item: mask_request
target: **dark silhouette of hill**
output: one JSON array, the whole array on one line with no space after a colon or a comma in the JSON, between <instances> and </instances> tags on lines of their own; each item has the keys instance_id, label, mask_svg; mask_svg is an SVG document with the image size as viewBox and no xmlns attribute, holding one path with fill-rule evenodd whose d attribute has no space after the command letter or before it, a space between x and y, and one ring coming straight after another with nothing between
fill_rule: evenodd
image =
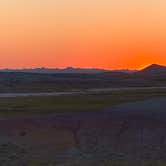
<instances>
[{"instance_id":1,"label":"dark silhouette of hill","mask_svg":"<svg viewBox=\"0 0 166 166\"><path fill-rule=\"evenodd\" d=\"M140 74L152 76L150 75L158 75L158 76L162 75L166 75L166 66L164 66L156 64L153 64L145 68L140 71L137 72Z\"/></svg>"},{"instance_id":2,"label":"dark silhouette of hill","mask_svg":"<svg viewBox=\"0 0 166 166\"><path fill-rule=\"evenodd\" d=\"M157 64L153 64L151 65L150 65L141 70L134 73L132 75L130 78L130 82L129 80L128 83L131 82L129 83L133 82L135 87L135 85L140 86L166 86L166 66L159 65Z\"/></svg>"},{"instance_id":3,"label":"dark silhouette of hill","mask_svg":"<svg viewBox=\"0 0 166 166\"><path fill-rule=\"evenodd\" d=\"M43 68L35 69L11 70L0 70L0 92L20 92L41 91L72 90L79 89L100 88L123 87L139 87L162 86L166 86L166 67L157 64L153 64L139 71L132 72L128 71L120 70L109 71L100 69L80 69L76 68L56 69L47 69Z\"/></svg>"}]
</instances>

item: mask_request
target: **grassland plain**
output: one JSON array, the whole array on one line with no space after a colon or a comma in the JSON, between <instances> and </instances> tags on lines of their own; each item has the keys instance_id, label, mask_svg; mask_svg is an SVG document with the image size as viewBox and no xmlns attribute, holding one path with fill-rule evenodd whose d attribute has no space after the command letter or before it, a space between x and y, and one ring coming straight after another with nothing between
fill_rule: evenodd
<instances>
[{"instance_id":1,"label":"grassland plain","mask_svg":"<svg viewBox=\"0 0 166 166\"><path fill-rule=\"evenodd\" d=\"M111 147L101 148L92 153L81 152L70 149L72 150L67 153L71 156L66 160L65 155L61 157L64 162L60 162L55 160L43 159L39 157L39 159L33 158L33 154L36 149L40 151L40 147L36 147L36 145L29 146L29 140L33 140L35 142L34 138L39 138L43 141L41 142L43 147L45 147L44 141L48 141L50 142L55 140L55 138L58 139L56 134L50 136L52 130L49 131L47 128L45 130L41 129L32 130L28 129L27 136L23 136L25 132L21 132L27 129L23 127L23 128L19 124L20 131L12 131L11 135L4 136L1 132L0 141L0 162L2 166L58 166L101 166L166 166L166 161L159 158L155 160L151 159L146 159L138 161L131 157L127 154L113 151ZM57 114L61 114L83 112L91 112L100 110L111 106L116 105L123 103L132 102L151 98L166 97L166 91L162 89L151 89L149 90L145 90L125 91L97 93L92 94L55 96L23 97L4 98L0 98L0 112L1 118L6 117L10 119L17 117L24 117L36 115ZM66 144L72 143L72 135L66 131L61 130L56 131L53 127L54 132L58 134L61 139L57 141L67 142ZM57 154L51 150L49 156L53 156ZM40 140L35 140L38 142ZM31 149L34 146L33 150Z\"/></svg>"},{"instance_id":2,"label":"grassland plain","mask_svg":"<svg viewBox=\"0 0 166 166\"><path fill-rule=\"evenodd\" d=\"M65 113L85 111L96 111L114 105L123 103L147 99L147 98L160 97L166 96L166 90L164 89L149 89L145 90L136 90L128 91L110 92L86 94L82 94L55 96L40 96L18 97L0 98L0 115L3 116L25 115L38 114L54 114Z\"/></svg>"}]
</instances>

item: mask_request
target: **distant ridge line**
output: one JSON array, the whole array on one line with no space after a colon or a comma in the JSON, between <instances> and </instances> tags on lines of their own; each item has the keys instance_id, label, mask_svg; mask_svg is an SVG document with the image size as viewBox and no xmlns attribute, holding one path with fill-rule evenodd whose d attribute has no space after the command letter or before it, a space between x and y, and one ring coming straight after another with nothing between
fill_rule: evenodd
<instances>
[{"instance_id":1,"label":"distant ridge line","mask_svg":"<svg viewBox=\"0 0 166 166\"><path fill-rule=\"evenodd\" d=\"M34 68L30 69L32 68L22 69L1 69L0 72L17 72L34 73L46 73L50 74L63 73L67 74L68 73L77 73L81 74L79 73L92 74L98 73L113 72L121 72L128 73L135 72L134 70L130 70L126 69L122 70L108 70L104 69L90 68L77 68L69 67L62 69L54 68L56 69L51 68L47 68L41 67L43 68Z\"/></svg>"},{"instance_id":2,"label":"distant ridge line","mask_svg":"<svg viewBox=\"0 0 166 166\"><path fill-rule=\"evenodd\" d=\"M157 64L152 64L146 67L141 70L132 70L126 69L110 70L106 69L90 68L79 68L69 67L61 69L57 68L47 68L43 67L39 68L35 68L17 69L0 69L0 72L18 72L33 73L37 73L54 74L59 73L59 74L63 73L65 74L70 73L68 74L73 73L84 74L82 73L89 74L106 73L112 72L127 73L137 73L142 74L140 73L149 74L166 73L166 66Z\"/></svg>"}]
</instances>

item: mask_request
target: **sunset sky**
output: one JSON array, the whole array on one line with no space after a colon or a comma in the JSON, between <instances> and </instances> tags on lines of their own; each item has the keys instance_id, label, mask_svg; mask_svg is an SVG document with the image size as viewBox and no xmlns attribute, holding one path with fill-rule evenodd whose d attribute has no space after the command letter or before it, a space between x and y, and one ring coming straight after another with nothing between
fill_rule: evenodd
<instances>
[{"instance_id":1,"label":"sunset sky","mask_svg":"<svg viewBox=\"0 0 166 166\"><path fill-rule=\"evenodd\" d=\"M152 63L157 63L166 65L166 0L5 0L0 2L0 68L21 68L38 67L61 68L69 66L78 67L116 69L123 68L138 69L143 67Z\"/></svg>"}]
</instances>

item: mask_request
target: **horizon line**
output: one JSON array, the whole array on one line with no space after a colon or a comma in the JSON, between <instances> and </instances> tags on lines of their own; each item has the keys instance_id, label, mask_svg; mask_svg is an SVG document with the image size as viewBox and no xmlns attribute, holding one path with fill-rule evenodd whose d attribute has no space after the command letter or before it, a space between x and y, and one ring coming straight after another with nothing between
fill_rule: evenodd
<instances>
[{"instance_id":1,"label":"horizon line","mask_svg":"<svg viewBox=\"0 0 166 166\"><path fill-rule=\"evenodd\" d=\"M60 70L71 69L75 69L90 70L102 70L109 71L114 70L112 71L117 70L117 71L120 70L132 70L130 71L135 70L139 70L137 69L123 68L111 68L113 69L108 68L104 68L90 67L78 67L69 66L65 67L25 67L11 68L13 67L9 68L1 68L0 66L0 70L25 70L38 69L45 70L43 69L52 70Z\"/></svg>"},{"instance_id":2,"label":"horizon line","mask_svg":"<svg viewBox=\"0 0 166 166\"><path fill-rule=\"evenodd\" d=\"M113 69L109 68L95 67L77 67L73 66L59 67L49 67L43 66L37 67L39 66L29 67L18 67L16 68L12 67L14 68L10 67L12 68L8 67L5 67L1 68L0 66L0 70L27 70L38 69L45 70L43 69L52 70L60 70L71 69L75 69L90 70L98 70L113 71L124 70L135 71L143 69L149 66L154 65L165 66L166 68L166 65L161 64L157 63L152 63L145 65L136 69L137 68L111 68Z\"/></svg>"}]
</instances>

